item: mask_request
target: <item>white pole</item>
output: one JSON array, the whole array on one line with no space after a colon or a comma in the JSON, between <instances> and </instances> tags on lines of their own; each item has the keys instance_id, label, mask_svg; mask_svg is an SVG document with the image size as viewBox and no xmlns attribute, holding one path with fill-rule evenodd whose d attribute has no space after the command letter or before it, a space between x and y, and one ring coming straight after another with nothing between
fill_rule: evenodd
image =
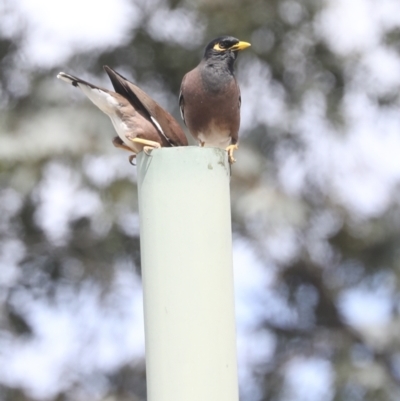
<instances>
[{"instance_id":1,"label":"white pole","mask_svg":"<svg viewBox=\"0 0 400 401\"><path fill-rule=\"evenodd\" d=\"M137 160L139 197L141 256L144 296L144 308L146 353L147 401L238 401L238 391L232 261L232 244L229 181L230 173L226 152L215 148L179 147L153 150L151 156L140 153Z\"/></svg>"}]
</instances>

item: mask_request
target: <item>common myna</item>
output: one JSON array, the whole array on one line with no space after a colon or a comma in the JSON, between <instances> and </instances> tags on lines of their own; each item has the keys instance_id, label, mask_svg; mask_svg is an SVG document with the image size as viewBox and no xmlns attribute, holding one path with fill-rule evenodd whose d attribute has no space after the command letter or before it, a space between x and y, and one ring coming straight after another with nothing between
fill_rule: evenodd
<instances>
[{"instance_id":1,"label":"common myna","mask_svg":"<svg viewBox=\"0 0 400 401\"><path fill-rule=\"evenodd\" d=\"M148 154L154 148L177 146L188 146L187 138L176 120L145 92L108 66L103 66L109 76L116 92L111 91L94 85L71 75L61 72L56 77L80 88L85 95L102 111L109 116L118 135L112 141L115 146L135 153L129 157L130 163L142 149Z\"/></svg>"},{"instance_id":2,"label":"common myna","mask_svg":"<svg viewBox=\"0 0 400 401\"><path fill-rule=\"evenodd\" d=\"M213 40L206 46L203 58L198 66L184 76L181 86L179 101L182 118L191 133L199 142L201 146L207 146L223 148L227 150L230 163L234 163L233 153L238 147L238 134L240 123L240 110L241 102L240 89L234 74L234 64L239 51L249 47L249 43L240 41L232 36L223 36Z\"/></svg>"}]
</instances>

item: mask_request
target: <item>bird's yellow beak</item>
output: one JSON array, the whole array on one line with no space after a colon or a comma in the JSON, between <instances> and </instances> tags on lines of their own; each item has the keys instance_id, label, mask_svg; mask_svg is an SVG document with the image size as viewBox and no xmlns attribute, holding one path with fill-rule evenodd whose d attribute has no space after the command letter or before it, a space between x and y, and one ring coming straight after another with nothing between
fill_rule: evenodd
<instances>
[{"instance_id":1,"label":"bird's yellow beak","mask_svg":"<svg viewBox=\"0 0 400 401\"><path fill-rule=\"evenodd\" d=\"M232 46L229 50L236 51L240 51L245 49L251 46L251 44L247 42L241 41L239 41L239 42Z\"/></svg>"}]
</instances>

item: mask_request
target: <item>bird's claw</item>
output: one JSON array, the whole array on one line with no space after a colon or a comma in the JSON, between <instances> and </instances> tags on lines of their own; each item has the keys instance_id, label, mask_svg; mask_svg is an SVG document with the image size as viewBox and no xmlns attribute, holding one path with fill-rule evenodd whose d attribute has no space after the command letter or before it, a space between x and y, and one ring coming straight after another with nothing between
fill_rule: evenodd
<instances>
[{"instance_id":1,"label":"bird's claw","mask_svg":"<svg viewBox=\"0 0 400 401\"><path fill-rule=\"evenodd\" d=\"M226 149L226 150L228 154L228 160L230 164L232 164L236 162L236 160L233 156L233 152L238 149L238 145L236 144L232 144L234 145L229 145Z\"/></svg>"},{"instance_id":2,"label":"bird's claw","mask_svg":"<svg viewBox=\"0 0 400 401\"><path fill-rule=\"evenodd\" d=\"M155 147L148 146L144 146L143 149L144 153L148 156L151 156L151 152L154 148Z\"/></svg>"},{"instance_id":3,"label":"bird's claw","mask_svg":"<svg viewBox=\"0 0 400 401\"><path fill-rule=\"evenodd\" d=\"M137 165L132 162L136 157L136 154L132 154L134 155L130 155L129 158L129 163L134 166L135 166Z\"/></svg>"},{"instance_id":4,"label":"bird's claw","mask_svg":"<svg viewBox=\"0 0 400 401\"><path fill-rule=\"evenodd\" d=\"M156 148L160 148L162 146L157 142L141 138L135 137L134 138L129 136L126 137L130 140L130 141L144 145L143 148L144 153L149 156L151 156L151 151Z\"/></svg>"}]
</instances>

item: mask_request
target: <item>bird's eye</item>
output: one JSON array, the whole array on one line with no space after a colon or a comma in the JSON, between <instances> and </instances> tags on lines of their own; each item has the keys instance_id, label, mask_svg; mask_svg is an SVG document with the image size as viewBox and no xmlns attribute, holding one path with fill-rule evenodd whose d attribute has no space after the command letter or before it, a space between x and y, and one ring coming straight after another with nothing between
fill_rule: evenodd
<instances>
[{"instance_id":1,"label":"bird's eye","mask_svg":"<svg viewBox=\"0 0 400 401\"><path fill-rule=\"evenodd\" d=\"M213 48L218 51L222 51L227 50L231 48L233 44L232 41L228 40L223 40L215 44Z\"/></svg>"}]
</instances>

